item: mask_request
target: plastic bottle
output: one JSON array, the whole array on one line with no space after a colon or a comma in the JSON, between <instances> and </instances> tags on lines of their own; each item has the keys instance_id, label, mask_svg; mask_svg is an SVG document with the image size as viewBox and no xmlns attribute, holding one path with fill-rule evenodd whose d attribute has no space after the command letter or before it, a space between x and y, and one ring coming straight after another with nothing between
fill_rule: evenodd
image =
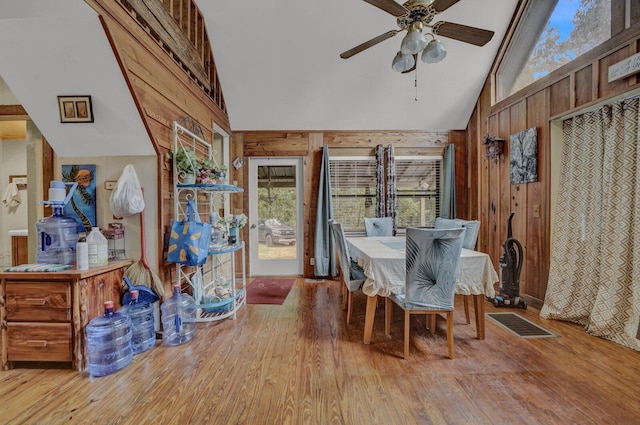
<instances>
[{"instance_id":1,"label":"plastic bottle","mask_svg":"<svg viewBox=\"0 0 640 425\"><path fill-rule=\"evenodd\" d=\"M104 266L108 265L108 242L105 236L100 231L99 227L92 227L91 231L86 238L88 246L88 251L89 267L92 268Z\"/></svg>"},{"instance_id":2,"label":"plastic bottle","mask_svg":"<svg viewBox=\"0 0 640 425\"><path fill-rule=\"evenodd\" d=\"M76 269L80 271L87 270L89 269L88 249L88 245L85 237L80 237L76 245Z\"/></svg>"},{"instance_id":3,"label":"plastic bottle","mask_svg":"<svg viewBox=\"0 0 640 425\"><path fill-rule=\"evenodd\" d=\"M37 263L54 264L73 264L76 260L75 248L78 237L78 225L73 218L67 217L63 214L63 207L54 207L54 213L52 216L43 218L36 223L37 237L37 248L36 259Z\"/></svg>"},{"instance_id":4,"label":"plastic bottle","mask_svg":"<svg viewBox=\"0 0 640 425\"><path fill-rule=\"evenodd\" d=\"M78 225L74 219L64 215L64 208L71 198L77 186L77 183L67 183L60 181L51 181L50 184L49 194L50 200L46 201L38 201L38 205L43 204L52 208L53 212L53 216L42 218L36 223L37 239L37 245L36 262L50 264L74 264L76 260L75 248L78 237ZM67 194L66 189L67 184L72 186Z\"/></svg>"},{"instance_id":5,"label":"plastic bottle","mask_svg":"<svg viewBox=\"0 0 640 425\"><path fill-rule=\"evenodd\" d=\"M129 365L133 357L132 344L131 346L132 332L131 320L128 315L120 312L114 312L113 301L105 301L104 306L104 315L92 319L86 327L86 343L88 354L88 371L93 376L104 376L120 370Z\"/></svg>"},{"instance_id":6,"label":"plastic bottle","mask_svg":"<svg viewBox=\"0 0 640 425\"><path fill-rule=\"evenodd\" d=\"M153 308L148 302L143 302L139 300L139 290L130 290L130 302L118 311L128 314L131 319L132 325L132 349L134 355L141 353L150 349L155 345L154 313Z\"/></svg>"},{"instance_id":7,"label":"plastic bottle","mask_svg":"<svg viewBox=\"0 0 640 425\"><path fill-rule=\"evenodd\" d=\"M181 293L181 289L179 284L173 286L173 296L165 301L161 305L161 312L163 328L163 342L168 345L179 345L187 342L194 338L196 333L196 321L195 323L196 314L195 301L190 295Z\"/></svg>"}]
</instances>

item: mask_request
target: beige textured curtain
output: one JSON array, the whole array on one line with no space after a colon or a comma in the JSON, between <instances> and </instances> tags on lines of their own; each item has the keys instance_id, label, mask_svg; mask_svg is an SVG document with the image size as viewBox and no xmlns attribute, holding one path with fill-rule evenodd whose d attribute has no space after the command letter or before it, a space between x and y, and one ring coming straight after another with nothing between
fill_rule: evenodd
<instances>
[{"instance_id":1,"label":"beige textured curtain","mask_svg":"<svg viewBox=\"0 0 640 425\"><path fill-rule=\"evenodd\" d=\"M566 120L563 124L564 139L561 178L548 286L544 305L541 311L541 317L570 321L584 325L589 333L640 351L640 340L636 339L640 320L640 155L639 100L635 98L621 102Z\"/></svg>"}]
</instances>

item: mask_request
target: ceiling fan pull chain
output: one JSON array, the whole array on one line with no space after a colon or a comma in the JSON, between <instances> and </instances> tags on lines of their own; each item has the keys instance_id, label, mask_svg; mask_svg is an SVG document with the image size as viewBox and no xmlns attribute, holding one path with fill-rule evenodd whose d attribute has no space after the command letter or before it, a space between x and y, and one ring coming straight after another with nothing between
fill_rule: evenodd
<instances>
[{"instance_id":1,"label":"ceiling fan pull chain","mask_svg":"<svg viewBox=\"0 0 640 425\"><path fill-rule=\"evenodd\" d=\"M416 65L415 74L415 79L414 83L416 91L415 98L416 103L418 100L418 80L417 67Z\"/></svg>"}]
</instances>

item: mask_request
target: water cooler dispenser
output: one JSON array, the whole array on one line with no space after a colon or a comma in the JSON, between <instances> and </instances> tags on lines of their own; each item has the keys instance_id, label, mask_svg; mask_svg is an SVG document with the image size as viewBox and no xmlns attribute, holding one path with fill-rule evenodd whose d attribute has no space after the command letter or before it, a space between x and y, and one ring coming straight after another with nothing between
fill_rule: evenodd
<instances>
[{"instance_id":1,"label":"water cooler dispenser","mask_svg":"<svg viewBox=\"0 0 640 425\"><path fill-rule=\"evenodd\" d=\"M75 246L78 239L78 223L72 218L64 215L64 207L68 203L77 187L77 183L67 183L60 181L51 181L49 191L49 201L39 201L38 204L44 204L53 208L53 216L42 218L36 223L37 237L37 248L36 259L37 263L56 264L74 264L76 260ZM67 186L71 186L67 193Z\"/></svg>"}]
</instances>

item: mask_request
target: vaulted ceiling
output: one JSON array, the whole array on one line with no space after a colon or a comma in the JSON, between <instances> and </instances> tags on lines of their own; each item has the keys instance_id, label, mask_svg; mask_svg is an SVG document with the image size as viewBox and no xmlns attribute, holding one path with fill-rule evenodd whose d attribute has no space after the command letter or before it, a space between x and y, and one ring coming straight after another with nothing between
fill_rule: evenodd
<instances>
[{"instance_id":1,"label":"vaulted ceiling","mask_svg":"<svg viewBox=\"0 0 640 425\"><path fill-rule=\"evenodd\" d=\"M256 2L205 0L197 3L204 15L233 130L395 130L412 129L437 130L464 129L517 4L517 0L461 0L436 17L433 21L449 21L495 31L495 36L486 46L480 47L441 37L448 51L446 59L438 64L418 64L417 72L400 74L391 70L391 62L400 45L402 33L346 60L339 57L340 53L385 32L397 28L395 17L361 0L275 0ZM0 75L61 156L78 156L77 145L68 144L66 140L85 140L96 155L153 154L152 147L95 12L81 0L0 0ZM56 96L90 94L101 120L91 125L60 125Z\"/></svg>"}]
</instances>

